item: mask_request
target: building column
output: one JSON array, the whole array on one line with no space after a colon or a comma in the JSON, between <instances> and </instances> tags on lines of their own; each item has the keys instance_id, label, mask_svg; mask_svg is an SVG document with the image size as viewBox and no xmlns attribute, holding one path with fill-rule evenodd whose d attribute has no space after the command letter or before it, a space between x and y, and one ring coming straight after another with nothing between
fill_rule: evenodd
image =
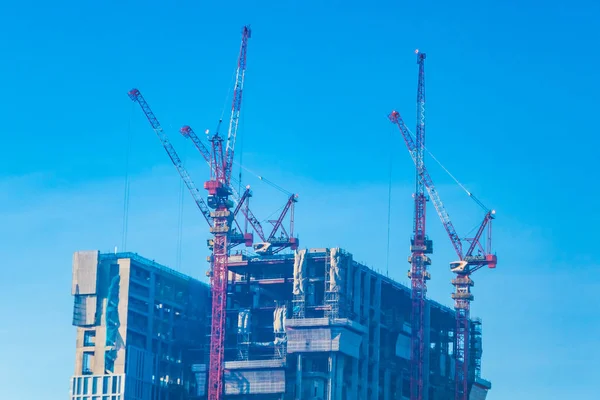
<instances>
[{"instance_id":1,"label":"building column","mask_svg":"<svg viewBox=\"0 0 600 400\"><path fill-rule=\"evenodd\" d=\"M296 375L296 400L301 400L302 398L302 355L298 354L297 358Z\"/></svg>"},{"instance_id":2,"label":"building column","mask_svg":"<svg viewBox=\"0 0 600 400\"><path fill-rule=\"evenodd\" d=\"M336 396L335 395L337 390L336 379L337 374L336 373L336 367L337 355L335 352L331 352L329 358L329 375L327 385L328 383L327 394L327 400L335 400Z\"/></svg>"},{"instance_id":3,"label":"building column","mask_svg":"<svg viewBox=\"0 0 600 400\"><path fill-rule=\"evenodd\" d=\"M352 358L352 371L351 388L351 392L348 397L349 398L351 399L358 398L358 390L359 368L359 359Z\"/></svg>"},{"instance_id":4,"label":"building column","mask_svg":"<svg viewBox=\"0 0 600 400\"><path fill-rule=\"evenodd\" d=\"M423 377L424 379L423 388L424 386L423 400L429 400L429 395L430 361L431 345L430 347L431 339L431 327L430 312L431 310L429 301L426 301L425 305L424 326L424 337L425 343L423 363L424 371Z\"/></svg>"},{"instance_id":5,"label":"building column","mask_svg":"<svg viewBox=\"0 0 600 400\"><path fill-rule=\"evenodd\" d=\"M383 400L392 400L391 391L391 370L387 367L384 372L383 393Z\"/></svg>"},{"instance_id":6,"label":"building column","mask_svg":"<svg viewBox=\"0 0 600 400\"><path fill-rule=\"evenodd\" d=\"M362 293L361 292L361 269L357 266L353 266L354 282L353 280L354 285L353 298L354 302L353 306L353 310L358 319L360 320L361 316L360 310Z\"/></svg>"},{"instance_id":7,"label":"building column","mask_svg":"<svg viewBox=\"0 0 600 400\"><path fill-rule=\"evenodd\" d=\"M373 327L373 355L372 353L373 366L371 386L372 388L372 400L379 400L379 391L380 383L379 379L380 375L380 361L381 327L380 323L381 317L381 289L382 281L380 276L376 276L375 285L373 296L373 319L372 323Z\"/></svg>"},{"instance_id":8,"label":"building column","mask_svg":"<svg viewBox=\"0 0 600 400\"><path fill-rule=\"evenodd\" d=\"M336 355L337 360L336 361L336 372L335 381L336 379L335 388L335 400L347 400L342 397L343 396L344 382L344 372L345 368L346 356L340 353Z\"/></svg>"},{"instance_id":9,"label":"building column","mask_svg":"<svg viewBox=\"0 0 600 400\"><path fill-rule=\"evenodd\" d=\"M361 399L367 400L368 396L368 390L370 383L368 380L369 364L371 356L369 351L370 339L370 309L371 307L370 302L371 272L367 271L364 276L364 291L361 296L363 303L363 312L361 317L365 319L365 324L367 329L363 337L361 361L362 361L362 367L360 379L361 385Z\"/></svg>"}]
</instances>

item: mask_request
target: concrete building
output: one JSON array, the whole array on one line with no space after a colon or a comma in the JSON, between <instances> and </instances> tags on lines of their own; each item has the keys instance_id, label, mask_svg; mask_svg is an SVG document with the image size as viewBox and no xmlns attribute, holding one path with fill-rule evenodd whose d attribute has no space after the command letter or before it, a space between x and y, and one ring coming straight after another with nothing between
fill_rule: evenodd
<instances>
[{"instance_id":1,"label":"concrete building","mask_svg":"<svg viewBox=\"0 0 600 400\"><path fill-rule=\"evenodd\" d=\"M240 255L230 256L230 277L229 314L240 316L229 320L226 359L226 393L232 399L300 399L345 400L349 399L380 400L404 399L409 397L410 319L410 289L354 261L352 255L340 249L302 249L293 254L262 257ZM454 397L453 333L455 325L455 311L430 300L426 310L426 369L430 371L426 385L428 389L426 400L447 400ZM481 321L473 319L470 345L471 365L469 376L472 399L484 399L492 384L480 378L482 348Z\"/></svg>"},{"instance_id":2,"label":"concrete building","mask_svg":"<svg viewBox=\"0 0 600 400\"><path fill-rule=\"evenodd\" d=\"M240 253L229 257L230 278L225 345L225 393L228 400L288 400L310 399L333 400L406 400L409 392L410 316L410 289L359 264L344 249L299 249L293 254L262 256ZM72 400L138 400L187 399L200 400L206 397L206 370L209 323L209 292L205 285L132 254L99 254L95 252L78 252L74 258L73 293L75 297L74 323L78 328L76 371L73 379ZM453 332L455 328L455 311L429 299L426 311L428 389L426 400L446 400L454 397ZM481 322L473 319L470 344L471 368L469 372L472 400L484 400L491 384L480 377L482 347ZM108 383L107 398L93 395L105 387ZM178 311L180 316L177 324L174 316Z\"/></svg>"},{"instance_id":3,"label":"concrete building","mask_svg":"<svg viewBox=\"0 0 600 400\"><path fill-rule=\"evenodd\" d=\"M74 298L73 325L77 326L75 370L71 386L71 400L140 400L159 399L180 400L189 398L188 393L205 384L201 381L197 382L191 371L191 365L203 361L210 302L208 286L191 278L132 253L101 254L97 251L82 251L74 253L73 266L72 294Z\"/></svg>"}]
</instances>

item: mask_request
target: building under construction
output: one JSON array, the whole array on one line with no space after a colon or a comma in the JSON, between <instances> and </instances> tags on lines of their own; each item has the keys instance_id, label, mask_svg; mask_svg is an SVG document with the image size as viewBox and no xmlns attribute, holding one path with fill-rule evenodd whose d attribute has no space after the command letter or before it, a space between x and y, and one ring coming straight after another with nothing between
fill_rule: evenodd
<instances>
[{"instance_id":1,"label":"building under construction","mask_svg":"<svg viewBox=\"0 0 600 400\"><path fill-rule=\"evenodd\" d=\"M224 390L227 399L257 399L388 400L409 398L410 386L409 378L411 298L410 289L354 261L351 254L342 249L297 249L294 253L262 256L240 253L229 256L229 277L226 320ZM78 326L75 371L72 381L71 400L197 400L206 398L211 300L207 285L131 253L103 254L92 252L75 252L73 264L74 325ZM425 395L428 400L446 400L454 397L454 331L456 326L455 311L428 299L425 314L425 371ZM482 349L481 321L471 320L469 376L470 400L484 399L492 384L480 377Z\"/></svg>"}]
</instances>

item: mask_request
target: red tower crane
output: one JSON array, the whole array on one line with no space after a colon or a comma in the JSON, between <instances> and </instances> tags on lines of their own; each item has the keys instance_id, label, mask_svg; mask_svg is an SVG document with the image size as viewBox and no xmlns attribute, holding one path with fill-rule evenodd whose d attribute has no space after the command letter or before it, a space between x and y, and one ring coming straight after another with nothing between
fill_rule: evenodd
<instances>
[{"instance_id":1,"label":"red tower crane","mask_svg":"<svg viewBox=\"0 0 600 400\"><path fill-rule=\"evenodd\" d=\"M210 231L214 234L213 255L213 268L211 276L212 307L209 366L208 400L220 400L223 396L223 373L226 312L226 300L228 277L228 242L232 215L231 210L233 204L229 197L232 193L230 184L232 167L234 156L234 149L241 107L244 79L246 68L247 45L251 34L250 28L246 25L242 31L242 38L238 60L230 121L225 151L223 153L223 141L217 132L211 139L213 159L213 164L215 168L214 175L203 185L209 194L208 205L215 210L211 213L215 221Z\"/></svg>"},{"instance_id":2,"label":"red tower crane","mask_svg":"<svg viewBox=\"0 0 600 400\"><path fill-rule=\"evenodd\" d=\"M416 187L414 197L414 218L413 235L411 242L409 262L411 266L408 275L411 280L411 320L412 324L411 337L410 400L422 400L424 396L424 383L426 371L424 369L424 355L425 351L424 328L425 303L427 287L425 282L431 278L426 266L432 263L427 255L432 253L432 241L426 236L426 204L427 200L424 183L421 176L424 169L425 129L425 84L424 63L426 55L417 51L417 61L419 68L417 96L417 118L416 143L412 153L415 159L416 171Z\"/></svg>"},{"instance_id":3,"label":"red tower crane","mask_svg":"<svg viewBox=\"0 0 600 400\"><path fill-rule=\"evenodd\" d=\"M421 168L419 168L419 134L417 130L415 142L400 115L397 111L393 111L389 116L390 121L398 126L413 161L417 167L420 178L426 188L443 225L460 260L450 263L450 268L457 276L452 281L456 291L451 295L455 302L456 318L455 341L455 400L468 400L470 322L470 302L474 299L470 289L474 285L470 275L483 267L496 268L497 256L491 251L491 223L495 215L495 210L489 210L474 196L468 191L468 195L479 205L486 210L484 218L474 237L461 240L454 227L429 174L425 166L421 163ZM467 252L463 254L463 240L469 244ZM483 240L482 236L487 227L487 240ZM472 255L477 248L478 254Z\"/></svg>"},{"instance_id":4,"label":"red tower crane","mask_svg":"<svg viewBox=\"0 0 600 400\"><path fill-rule=\"evenodd\" d=\"M210 230L213 235L212 243L212 270L211 274L212 310L210 345L208 400L220 400L223 396L223 366L227 288L228 278L228 257L231 246L235 244L231 228L235 213L245 207L246 217L249 210L247 206L242 208L242 203L248 198L248 191L240 200L236 208L232 211L234 204L230 197L233 193L231 185L231 172L234 156L234 150L240 113L246 63L247 45L252 31L246 25L242 31L242 38L237 68L232 108L226 145L223 150L223 140L217 131L210 140L212 151L210 155L211 177L203 186L208 192L208 201L205 203L159 123L138 89L130 90L129 95L132 100L138 102L178 171L210 226ZM242 237L242 241L248 244L247 238Z\"/></svg>"}]
</instances>

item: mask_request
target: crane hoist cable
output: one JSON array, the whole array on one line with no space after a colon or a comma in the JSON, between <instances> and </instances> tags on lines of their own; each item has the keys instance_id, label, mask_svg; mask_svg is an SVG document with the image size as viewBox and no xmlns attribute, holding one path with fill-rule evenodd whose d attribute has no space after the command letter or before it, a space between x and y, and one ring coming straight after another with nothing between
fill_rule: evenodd
<instances>
[{"instance_id":1,"label":"crane hoist cable","mask_svg":"<svg viewBox=\"0 0 600 400\"><path fill-rule=\"evenodd\" d=\"M280 186L262 176L246 167L237 162L234 162L234 164L238 165L238 166L256 177L263 182L269 185L283 193L287 195L287 196L291 196L293 193L288 191Z\"/></svg>"},{"instance_id":2,"label":"crane hoist cable","mask_svg":"<svg viewBox=\"0 0 600 400\"><path fill-rule=\"evenodd\" d=\"M444 170L467 195L478 205L485 211L489 211L489 209L460 182L429 150L427 147L423 147L426 151L439 166ZM406 126L407 131L414 137L414 133Z\"/></svg>"},{"instance_id":3,"label":"crane hoist cable","mask_svg":"<svg viewBox=\"0 0 600 400\"><path fill-rule=\"evenodd\" d=\"M388 199L387 222L387 236L386 259L386 276L390 277L389 276L389 268L390 252L391 214L391 204L392 187L393 165L393 161L394 153L390 146L389 172L388 191ZM391 137L391 130L390 135Z\"/></svg>"},{"instance_id":4,"label":"crane hoist cable","mask_svg":"<svg viewBox=\"0 0 600 400\"><path fill-rule=\"evenodd\" d=\"M132 144L132 121L134 113L134 108L135 106L132 102L129 116L127 130L126 156L125 165L125 178L124 187L123 210L122 233L122 241L121 245L122 251L126 251L127 238L128 234L128 225L130 190L130 179L129 172Z\"/></svg>"}]
</instances>

